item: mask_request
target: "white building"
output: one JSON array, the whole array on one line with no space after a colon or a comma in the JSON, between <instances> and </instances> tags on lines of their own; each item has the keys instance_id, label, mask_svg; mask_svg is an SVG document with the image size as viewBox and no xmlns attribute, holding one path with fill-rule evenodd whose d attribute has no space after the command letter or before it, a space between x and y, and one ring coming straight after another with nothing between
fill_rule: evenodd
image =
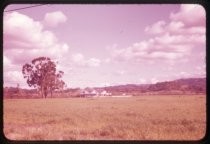
<instances>
[{"instance_id":1,"label":"white building","mask_svg":"<svg viewBox=\"0 0 210 144\"><path fill-rule=\"evenodd\" d=\"M111 93L109 93L105 90L104 90L100 92L94 89L85 89L81 91L81 97L85 97L96 96L100 96L98 97L103 96L111 96Z\"/></svg>"}]
</instances>

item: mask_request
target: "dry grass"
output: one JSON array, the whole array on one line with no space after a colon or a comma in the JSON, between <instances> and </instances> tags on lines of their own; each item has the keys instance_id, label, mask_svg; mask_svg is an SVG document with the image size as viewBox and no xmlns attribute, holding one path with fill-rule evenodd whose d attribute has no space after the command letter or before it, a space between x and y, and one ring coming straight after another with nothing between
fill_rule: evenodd
<instances>
[{"instance_id":1,"label":"dry grass","mask_svg":"<svg viewBox=\"0 0 210 144\"><path fill-rule=\"evenodd\" d=\"M92 140L99 139L130 140L134 139L141 140L196 140L200 139L205 135L206 125L206 99L204 95L196 96L145 96L125 98L77 98L29 99L10 99L4 100L3 118L4 122L4 132L7 138L15 140L44 140L52 140L56 139L61 140L65 139L69 140L74 139L85 139Z\"/></svg>"}]
</instances>

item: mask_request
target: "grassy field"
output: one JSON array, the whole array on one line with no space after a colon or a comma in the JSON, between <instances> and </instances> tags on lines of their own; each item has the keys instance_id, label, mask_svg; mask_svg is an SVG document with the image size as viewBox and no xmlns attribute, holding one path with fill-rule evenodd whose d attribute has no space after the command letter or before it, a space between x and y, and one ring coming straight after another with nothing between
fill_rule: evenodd
<instances>
[{"instance_id":1,"label":"grassy field","mask_svg":"<svg viewBox=\"0 0 210 144\"><path fill-rule=\"evenodd\" d=\"M163 140L199 140L205 135L206 127L206 98L204 95L184 96L163 96L145 96L121 98L71 98L35 99L7 99L3 101L3 106L4 134L8 139L19 140L56 140L54 139L63 140L82 140L86 139L89 140L101 139L110 140Z\"/></svg>"}]
</instances>

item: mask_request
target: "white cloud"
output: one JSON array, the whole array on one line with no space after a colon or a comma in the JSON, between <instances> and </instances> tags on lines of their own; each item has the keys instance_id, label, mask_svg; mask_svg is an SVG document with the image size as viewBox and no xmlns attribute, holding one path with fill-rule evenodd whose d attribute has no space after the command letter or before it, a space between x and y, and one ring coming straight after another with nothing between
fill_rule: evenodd
<instances>
[{"instance_id":1,"label":"white cloud","mask_svg":"<svg viewBox=\"0 0 210 144\"><path fill-rule=\"evenodd\" d=\"M166 22L164 21L158 21L158 22L153 24L152 26L148 26L145 28L145 32L152 34L159 34L163 32L164 31L164 27L166 24Z\"/></svg>"},{"instance_id":2,"label":"white cloud","mask_svg":"<svg viewBox=\"0 0 210 144\"><path fill-rule=\"evenodd\" d=\"M73 62L74 62L80 65L83 65L85 60L84 61L84 56L82 54L78 53L73 55L72 54L72 58Z\"/></svg>"},{"instance_id":3,"label":"white cloud","mask_svg":"<svg viewBox=\"0 0 210 144\"><path fill-rule=\"evenodd\" d=\"M205 10L201 5L195 4L182 4L180 8L180 9L181 10L176 13L171 13L170 15L170 19L174 21L181 21L185 23L185 25L190 26L194 26L194 25L198 26L203 25L201 26L205 25Z\"/></svg>"},{"instance_id":4,"label":"white cloud","mask_svg":"<svg viewBox=\"0 0 210 144\"><path fill-rule=\"evenodd\" d=\"M3 62L4 66L7 66L11 64L11 61L5 56L3 56Z\"/></svg>"},{"instance_id":5,"label":"white cloud","mask_svg":"<svg viewBox=\"0 0 210 144\"><path fill-rule=\"evenodd\" d=\"M26 15L22 14L18 12L12 12L4 14L3 25L3 38L4 44L3 42L4 51L3 56L4 54L4 84L12 84L17 82L22 84L22 85L26 84L22 76L21 71L22 65L28 62L37 57L42 56L46 56L52 59L59 59L59 60L63 59L68 52L69 48L68 44L60 41L59 40L52 31L46 30L41 22L37 21Z\"/></svg>"},{"instance_id":6,"label":"white cloud","mask_svg":"<svg viewBox=\"0 0 210 144\"><path fill-rule=\"evenodd\" d=\"M146 84L147 82L147 80L142 78L139 79L140 84Z\"/></svg>"},{"instance_id":7,"label":"white cloud","mask_svg":"<svg viewBox=\"0 0 210 144\"><path fill-rule=\"evenodd\" d=\"M13 41L11 42L19 42L25 44L27 44L33 42L37 42L41 40L41 38L40 38L42 33L43 27L41 23L37 21L35 21L31 18L25 15L21 14L17 12L11 12L13 13L5 14L4 16L3 27L4 37L9 39L10 41L7 42Z\"/></svg>"},{"instance_id":8,"label":"white cloud","mask_svg":"<svg viewBox=\"0 0 210 144\"><path fill-rule=\"evenodd\" d=\"M153 85L154 84L158 82L159 80L158 79L154 77L155 78L151 78L150 81Z\"/></svg>"},{"instance_id":9,"label":"white cloud","mask_svg":"<svg viewBox=\"0 0 210 144\"><path fill-rule=\"evenodd\" d=\"M185 57L183 56L189 55L190 52L193 46L192 45L189 39L189 43L185 43L184 38L183 40L177 36L177 37L167 34L160 37L156 37L147 41L143 41L138 43L136 43L129 47L124 49L117 49L113 50L113 52L112 56L116 59L121 61L124 60L128 60L133 59L138 61L141 60L155 59L172 60L183 58Z\"/></svg>"},{"instance_id":10,"label":"white cloud","mask_svg":"<svg viewBox=\"0 0 210 144\"><path fill-rule=\"evenodd\" d=\"M180 21L172 21L167 25L167 29L172 32L176 32L178 29L178 31L184 27L184 23Z\"/></svg>"},{"instance_id":11,"label":"white cloud","mask_svg":"<svg viewBox=\"0 0 210 144\"><path fill-rule=\"evenodd\" d=\"M192 49L199 45L205 47L206 36L205 33L206 30L205 25L205 11L201 6L197 5L193 5L189 4L190 5L182 5L179 11L175 13L171 13L169 19L171 20L167 23L164 21L159 21L150 26L145 27L145 32L153 35L153 37L147 40L142 40L144 41L137 42L126 48L115 48L112 52L112 57L116 60L121 61L134 60L138 62L144 60L158 60L156 59L169 61L172 65L175 62L179 61L181 62L186 60L188 55L190 56ZM189 19L193 19L192 21L188 20L186 21L186 16ZM192 13L196 15L196 16L192 18Z\"/></svg>"},{"instance_id":12,"label":"white cloud","mask_svg":"<svg viewBox=\"0 0 210 144\"><path fill-rule=\"evenodd\" d=\"M183 56L184 55L180 53L170 52L164 52L160 51L158 52L159 51L153 52L148 56L151 58L166 59L170 59L168 60L175 59L179 58Z\"/></svg>"},{"instance_id":13,"label":"white cloud","mask_svg":"<svg viewBox=\"0 0 210 144\"><path fill-rule=\"evenodd\" d=\"M67 43L63 43L59 41L52 31L50 31L44 30L43 25L38 21L36 21L29 17L23 14L17 12L13 12L4 15L3 28L4 35L3 36L4 42L3 47L4 45L4 55L8 57L7 58L11 60L12 63L18 64L22 64L29 60L31 61L34 58L40 56L47 56L53 59L54 58L61 57L66 54L69 49L69 47Z\"/></svg>"},{"instance_id":14,"label":"white cloud","mask_svg":"<svg viewBox=\"0 0 210 144\"><path fill-rule=\"evenodd\" d=\"M23 78L23 76L21 72L19 71L9 71L5 73L4 74L4 82L7 83L8 81L13 83L17 83L15 84L22 82Z\"/></svg>"},{"instance_id":15,"label":"white cloud","mask_svg":"<svg viewBox=\"0 0 210 144\"><path fill-rule=\"evenodd\" d=\"M64 13L60 11L56 11L54 12L46 13L45 16L44 20L44 24L51 27L56 27L58 24L63 23L67 21L67 17L63 14Z\"/></svg>"},{"instance_id":16,"label":"white cloud","mask_svg":"<svg viewBox=\"0 0 210 144\"><path fill-rule=\"evenodd\" d=\"M179 75L187 75L188 73L183 71L179 73L181 74Z\"/></svg>"},{"instance_id":17,"label":"white cloud","mask_svg":"<svg viewBox=\"0 0 210 144\"><path fill-rule=\"evenodd\" d=\"M88 66L93 67L98 67L100 65L101 61L99 59L93 58L89 58L91 59L87 60L87 62L86 62Z\"/></svg>"},{"instance_id":18,"label":"white cloud","mask_svg":"<svg viewBox=\"0 0 210 144\"><path fill-rule=\"evenodd\" d=\"M75 53L77 54L72 55L72 59L73 63L79 66L81 66L88 67L86 66L91 67L96 67L100 66L101 62L99 59L95 58L91 58L87 59L80 53Z\"/></svg>"}]
</instances>

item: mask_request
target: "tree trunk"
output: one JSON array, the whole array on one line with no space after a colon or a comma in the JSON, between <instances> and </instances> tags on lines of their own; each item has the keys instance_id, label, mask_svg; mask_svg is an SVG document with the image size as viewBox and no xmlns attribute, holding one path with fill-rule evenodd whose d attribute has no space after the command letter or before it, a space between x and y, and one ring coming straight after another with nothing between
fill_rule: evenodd
<instances>
[{"instance_id":1,"label":"tree trunk","mask_svg":"<svg viewBox=\"0 0 210 144\"><path fill-rule=\"evenodd\" d=\"M41 84L40 88L41 98L44 98L44 93L43 84Z\"/></svg>"},{"instance_id":2,"label":"tree trunk","mask_svg":"<svg viewBox=\"0 0 210 144\"><path fill-rule=\"evenodd\" d=\"M48 88L44 87L44 93L45 99L47 96L47 89Z\"/></svg>"},{"instance_id":3,"label":"tree trunk","mask_svg":"<svg viewBox=\"0 0 210 144\"><path fill-rule=\"evenodd\" d=\"M41 91L41 95L43 99L44 97L44 91L42 86Z\"/></svg>"},{"instance_id":4,"label":"tree trunk","mask_svg":"<svg viewBox=\"0 0 210 144\"><path fill-rule=\"evenodd\" d=\"M50 89L51 97L52 99L52 89Z\"/></svg>"}]
</instances>

